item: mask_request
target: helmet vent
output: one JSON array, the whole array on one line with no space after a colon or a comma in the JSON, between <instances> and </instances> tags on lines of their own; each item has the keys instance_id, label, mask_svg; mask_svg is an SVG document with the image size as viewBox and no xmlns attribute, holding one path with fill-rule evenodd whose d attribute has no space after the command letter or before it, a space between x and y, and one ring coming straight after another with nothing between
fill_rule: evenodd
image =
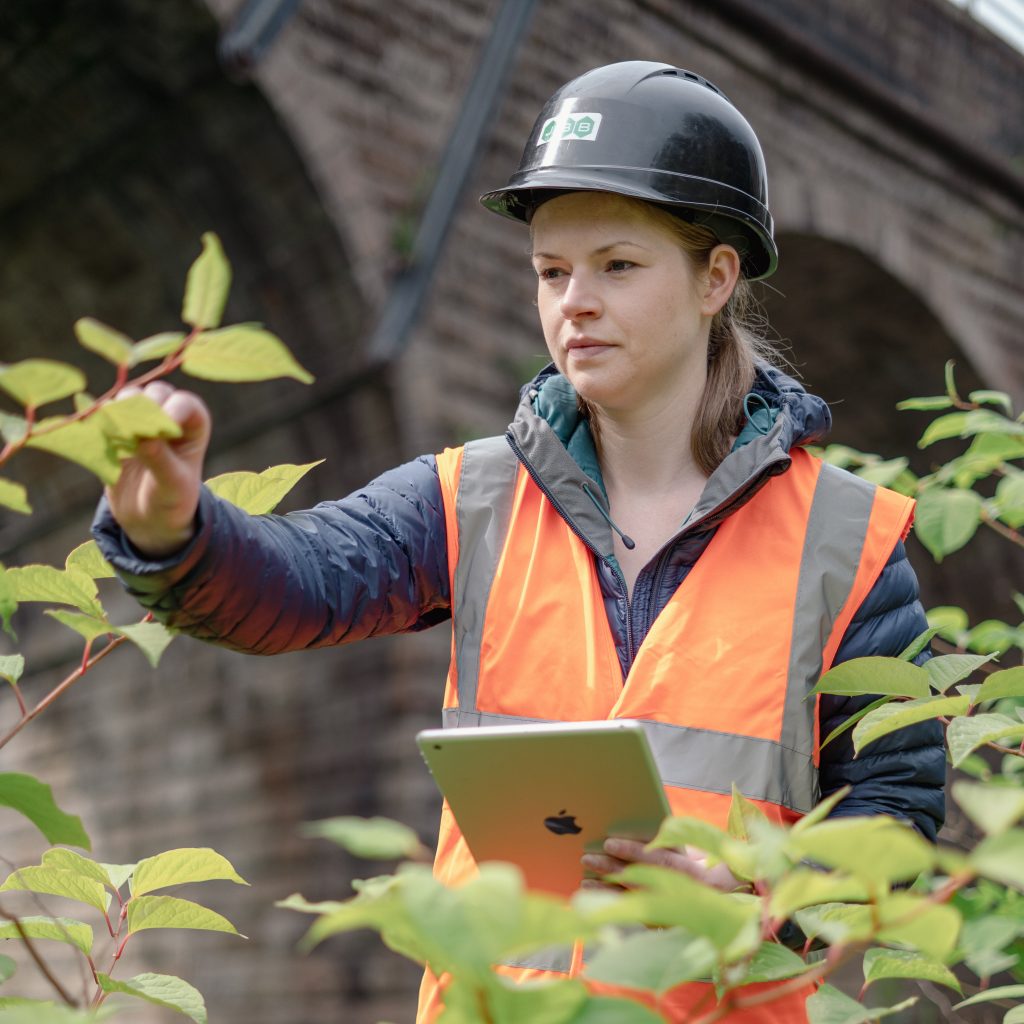
<instances>
[{"instance_id":1,"label":"helmet vent","mask_svg":"<svg viewBox=\"0 0 1024 1024\"><path fill-rule=\"evenodd\" d=\"M682 77L688 80L701 85L720 95L725 96L715 85L706 79L692 72L683 69L667 68L660 73L675 77Z\"/></svg>"}]
</instances>

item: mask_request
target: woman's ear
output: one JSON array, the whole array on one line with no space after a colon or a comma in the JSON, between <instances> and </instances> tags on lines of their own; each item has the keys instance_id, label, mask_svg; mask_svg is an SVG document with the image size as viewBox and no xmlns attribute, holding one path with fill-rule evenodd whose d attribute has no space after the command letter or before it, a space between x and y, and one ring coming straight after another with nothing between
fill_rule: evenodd
<instances>
[{"instance_id":1,"label":"woman's ear","mask_svg":"<svg viewBox=\"0 0 1024 1024\"><path fill-rule=\"evenodd\" d=\"M723 308L732 294L740 274L740 260L737 252L731 245L719 244L710 253L704 280L704 287L702 295L701 311L704 315L713 316Z\"/></svg>"}]
</instances>

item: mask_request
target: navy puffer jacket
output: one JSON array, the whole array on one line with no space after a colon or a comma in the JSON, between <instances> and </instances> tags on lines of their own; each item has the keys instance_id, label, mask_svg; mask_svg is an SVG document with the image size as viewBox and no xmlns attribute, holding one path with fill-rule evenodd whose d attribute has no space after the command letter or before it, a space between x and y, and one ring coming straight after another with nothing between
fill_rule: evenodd
<instances>
[{"instance_id":1,"label":"navy puffer jacket","mask_svg":"<svg viewBox=\"0 0 1024 1024\"><path fill-rule=\"evenodd\" d=\"M284 516L250 517L203 489L193 542L172 558L154 562L140 557L125 538L103 502L92 528L105 556L114 564L129 591L160 620L184 632L246 653L273 654L422 629L451 617L445 519L434 456L424 456L389 471L348 497ZM744 502L772 475L786 470L791 446L819 441L831 424L827 406L779 371L764 367L748 407L748 423L728 460L716 471L683 528L639 574L630 598L609 566L598 563L606 607L624 677L650 625L705 549L719 523ZM826 746L821 755L820 782L823 797L846 785L853 787L833 815L888 813L908 819L932 840L943 820L945 757L941 726L928 721L888 735L854 759L850 731ZM915 576L900 542L847 630L835 659L836 663L868 655L898 655L926 626ZM576 411L575 397L566 381L549 366L525 390L508 438L518 448L553 433L600 489L604 490L589 430ZM820 734L823 738L872 699L825 696L820 701Z\"/></svg>"}]
</instances>

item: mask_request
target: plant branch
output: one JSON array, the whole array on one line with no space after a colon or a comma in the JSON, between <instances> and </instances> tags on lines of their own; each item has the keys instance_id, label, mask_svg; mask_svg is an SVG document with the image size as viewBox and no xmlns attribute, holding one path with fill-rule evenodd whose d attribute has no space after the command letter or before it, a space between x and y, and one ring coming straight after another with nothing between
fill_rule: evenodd
<instances>
[{"instance_id":1,"label":"plant branch","mask_svg":"<svg viewBox=\"0 0 1024 1024\"><path fill-rule=\"evenodd\" d=\"M72 685L114 649L127 642L127 638L123 636L115 636L100 651L81 664L61 682L30 711L22 716L20 720L0 739L0 749L8 743L29 723L45 710Z\"/></svg>"},{"instance_id":2,"label":"plant branch","mask_svg":"<svg viewBox=\"0 0 1024 1024\"><path fill-rule=\"evenodd\" d=\"M980 517L982 522L1005 538L1019 546L1024 547L1024 536L1018 531L1000 522L992 517L983 509L980 512Z\"/></svg>"},{"instance_id":3,"label":"plant branch","mask_svg":"<svg viewBox=\"0 0 1024 1024\"><path fill-rule=\"evenodd\" d=\"M58 981L26 932L22 923L18 917L9 913L0 906L0 916L13 924L31 957L40 971L58 994L65 1004L72 1007L78 1007L77 1003Z\"/></svg>"}]
</instances>

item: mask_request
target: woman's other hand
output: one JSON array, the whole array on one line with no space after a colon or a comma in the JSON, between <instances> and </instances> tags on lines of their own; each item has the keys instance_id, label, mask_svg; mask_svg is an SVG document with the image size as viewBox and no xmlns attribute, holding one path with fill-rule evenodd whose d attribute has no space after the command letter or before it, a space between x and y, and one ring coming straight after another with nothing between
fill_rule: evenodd
<instances>
[{"instance_id":1,"label":"woman's other hand","mask_svg":"<svg viewBox=\"0 0 1024 1024\"><path fill-rule=\"evenodd\" d=\"M603 854L585 854L582 859L585 876L582 884L582 888L623 888L612 881L606 881L604 876L616 874L632 863L650 864L682 872L709 886L724 892L730 892L745 888L745 884L738 880L723 862L708 868L706 853L689 845L683 851L663 848L647 851L643 842L623 838L611 837L605 840Z\"/></svg>"},{"instance_id":2,"label":"woman's other hand","mask_svg":"<svg viewBox=\"0 0 1024 1024\"><path fill-rule=\"evenodd\" d=\"M113 514L131 543L141 554L154 558L164 557L185 546L192 537L202 478L203 460L210 437L211 417L206 404L195 394L174 388L162 380L148 384L144 389L124 388L118 398L142 394L159 404L165 413L182 428L181 437L172 440L150 439L140 440L134 456L124 462L118 483L105 490Z\"/></svg>"}]
</instances>

